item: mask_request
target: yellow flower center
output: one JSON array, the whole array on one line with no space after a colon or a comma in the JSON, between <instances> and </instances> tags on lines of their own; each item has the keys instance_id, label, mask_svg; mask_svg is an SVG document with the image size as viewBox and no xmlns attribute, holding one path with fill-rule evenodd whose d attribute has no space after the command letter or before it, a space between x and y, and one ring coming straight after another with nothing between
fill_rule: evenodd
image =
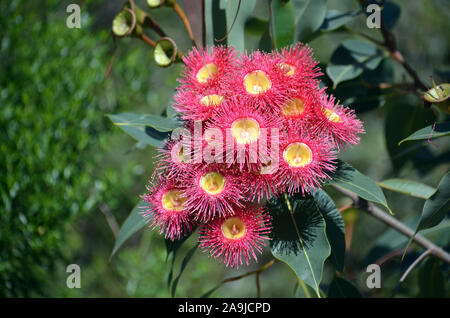
<instances>
[{"instance_id":1,"label":"yellow flower center","mask_svg":"<svg viewBox=\"0 0 450 318\"><path fill-rule=\"evenodd\" d=\"M283 105L282 114L286 117L292 117L299 116L304 110L304 101L298 98L293 98L287 102Z\"/></svg>"},{"instance_id":2,"label":"yellow flower center","mask_svg":"<svg viewBox=\"0 0 450 318\"><path fill-rule=\"evenodd\" d=\"M272 85L272 84L268 76L262 71L257 70L247 74L244 79L244 83L246 91L250 94L254 95L258 95L263 93L270 89Z\"/></svg>"},{"instance_id":3,"label":"yellow flower center","mask_svg":"<svg viewBox=\"0 0 450 318\"><path fill-rule=\"evenodd\" d=\"M311 149L305 144L300 142L294 142L286 147L283 153L283 157L286 162L292 167L298 168L303 167L311 163L313 156Z\"/></svg>"},{"instance_id":4,"label":"yellow flower center","mask_svg":"<svg viewBox=\"0 0 450 318\"><path fill-rule=\"evenodd\" d=\"M257 140L259 136L259 125L257 121L251 118L241 118L234 121L231 126L232 134L238 144L248 144L253 142Z\"/></svg>"},{"instance_id":5,"label":"yellow flower center","mask_svg":"<svg viewBox=\"0 0 450 318\"><path fill-rule=\"evenodd\" d=\"M186 198L181 190L173 189L164 193L161 200L161 203L164 209L172 211L180 211L183 209Z\"/></svg>"},{"instance_id":6,"label":"yellow flower center","mask_svg":"<svg viewBox=\"0 0 450 318\"><path fill-rule=\"evenodd\" d=\"M223 96L215 94L211 94L213 95L208 95L201 98L200 101L201 104L208 107L214 107L218 106L222 103L223 99Z\"/></svg>"},{"instance_id":7,"label":"yellow flower center","mask_svg":"<svg viewBox=\"0 0 450 318\"><path fill-rule=\"evenodd\" d=\"M224 189L226 180L224 176L221 174L217 172L208 172L200 178L200 182L199 183L201 188L206 192L213 195L221 193Z\"/></svg>"},{"instance_id":8,"label":"yellow flower center","mask_svg":"<svg viewBox=\"0 0 450 318\"><path fill-rule=\"evenodd\" d=\"M293 76L295 74L296 68L296 67L290 64L286 63L282 63L281 65L281 69L285 72L285 75L289 76Z\"/></svg>"},{"instance_id":9,"label":"yellow flower center","mask_svg":"<svg viewBox=\"0 0 450 318\"><path fill-rule=\"evenodd\" d=\"M242 220L238 217L230 217L223 222L222 227L222 232L225 237L229 239L238 239L242 238L245 234L246 233L246 229L245 225Z\"/></svg>"},{"instance_id":10,"label":"yellow flower center","mask_svg":"<svg viewBox=\"0 0 450 318\"><path fill-rule=\"evenodd\" d=\"M205 83L218 72L218 68L216 64L212 63L208 63L199 69L199 70L196 75L197 81L202 84Z\"/></svg>"},{"instance_id":11,"label":"yellow flower center","mask_svg":"<svg viewBox=\"0 0 450 318\"><path fill-rule=\"evenodd\" d=\"M322 111L324 115L325 115L328 120L328 121L335 122L341 122L341 119L339 115L335 112L328 108L323 108Z\"/></svg>"}]
</instances>

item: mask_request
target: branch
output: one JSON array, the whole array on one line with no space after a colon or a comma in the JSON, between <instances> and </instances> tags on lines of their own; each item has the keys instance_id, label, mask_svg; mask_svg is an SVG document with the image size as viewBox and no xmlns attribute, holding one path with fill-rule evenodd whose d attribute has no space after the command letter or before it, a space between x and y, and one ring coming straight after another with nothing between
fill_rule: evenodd
<instances>
[{"instance_id":1,"label":"branch","mask_svg":"<svg viewBox=\"0 0 450 318\"><path fill-rule=\"evenodd\" d=\"M382 222L398 231L400 233L409 238L412 238L415 243L421 246L427 250L430 250L429 253L441 259L450 264L450 254L421 235L416 233L410 228L371 203L359 197L351 191L341 188L337 186L334 186L335 189L346 196L352 199L355 207L366 212L370 215L376 218Z\"/></svg>"},{"instance_id":2,"label":"branch","mask_svg":"<svg viewBox=\"0 0 450 318\"><path fill-rule=\"evenodd\" d=\"M228 278L223 280L220 284L210 290L201 296L200 298L204 298L207 297L224 284L230 282L242 279L243 278L256 274L257 276L257 293L260 297L259 282L259 274L264 271L271 267L276 261L276 259L273 259L261 267L253 271L248 272L242 275L237 276Z\"/></svg>"},{"instance_id":3,"label":"branch","mask_svg":"<svg viewBox=\"0 0 450 318\"><path fill-rule=\"evenodd\" d=\"M172 7L174 11L175 11L182 21L185 26L185 27L192 42L194 46L197 46L194 38L191 26L189 20L184 12L179 5L175 2L174 3Z\"/></svg>"},{"instance_id":4,"label":"branch","mask_svg":"<svg viewBox=\"0 0 450 318\"><path fill-rule=\"evenodd\" d=\"M402 276L398 283L394 289L392 297L394 297L397 292L398 291L401 284L405 280L408 275L424 258L432 253L432 249L428 249L419 256L408 268Z\"/></svg>"}]
</instances>

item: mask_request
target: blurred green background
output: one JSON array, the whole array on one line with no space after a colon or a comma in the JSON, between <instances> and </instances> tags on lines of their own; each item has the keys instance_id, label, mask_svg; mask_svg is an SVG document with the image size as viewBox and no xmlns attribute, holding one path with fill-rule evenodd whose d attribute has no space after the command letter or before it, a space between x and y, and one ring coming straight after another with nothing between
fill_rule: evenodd
<instances>
[{"instance_id":1,"label":"blurred green background","mask_svg":"<svg viewBox=\"0 0 450 318\"><path fill-rule=\"evenodd\" d=\"M155 148L137 143L109 121L104 114L126 112L161 114L170 103L182 65L176 64L167 69L157 68L152 59L152 49L143 42L129 38L118 41L110 77L104 78L115 46L109 32L112 19L122 6L123 1L25 1L1 1L0 8L0 252L0 297L170 297L167 281L170 264L166 259L164 240L155 232L145 229L134 236L110 259L112 249L118 229L137 202L153 172ZM381 107L360 114L367 132L359 145L342 153L340 157L377 181L394 176L417 180L435 187L448 168L450 146L447 139L441 139L423 148L413 157L398 153L391 159L384 132L387 126L391 130L406 112L416 111L420 127L434 123L433 111L401 106L418 104L413 96L386 96ZM445 0L394 1L402 8L400 19L394 29L402 52L424 81L429 84L428 75L434 75L440 81L448 79L450 63L450 9ZM351 247L347 254L345 277L353 282L365 296L389 297L398 279L419 251L413 250L402 263L397 256L382 265L382 289L370 290L365 287L365 266L377 260L390 250L373 250L384 234L385 241L401 240L400 236L361 212L355 212L356 219ZM257 263L235 272L197 251L179 281L176 297L198 297L226 278L257 268ZM283 264L277 263L260 276L262 297L292 297L296 283L295 275ZM185 53L190 44L182 24L174 12L167 7L152 11L152 15ZM413 227L422 208L423 201L385 191L389 203L397 218L404 219ZM347 33L322 34L310 42L316 56L324 66L336 47L351 35ZM255 276L250 277L224 285L211 296L218 297L256 297ZM400 296L412 297L421 295L420 270L415 270L398 291ZM82 29L66 28L66 6L71 3L79 3L82 14ZM81 289L66 288L66 266L73 263L81 266ZM328 0L329 9L358 9L357 0ZM182 247L174 267L177 274L182 258L195 243L194 234ZM434 238L444 247L449 247L449 230L434 233ZM251 34L246 34L246 46L254 49L258 42ZM349 202L330 191L339 207ZM365 23L362 16L349 24L358 29ZM264 6L257 6L255 14L265 17ZM270 261L270 252L266 251L259 264ZM377 30L359 30L377 37ZM406 76L400 71L395 81L401 82ZM448 269L442 278L448 288ZM145 7L144 1L136 0L141 7Z\"/></svg>"}]
</instances>

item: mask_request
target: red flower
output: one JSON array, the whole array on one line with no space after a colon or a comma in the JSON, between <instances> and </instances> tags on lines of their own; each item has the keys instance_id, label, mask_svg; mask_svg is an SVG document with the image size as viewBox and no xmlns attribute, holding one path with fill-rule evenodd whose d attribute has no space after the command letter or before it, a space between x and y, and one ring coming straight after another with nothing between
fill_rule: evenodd
<instances>
[{"instance_id":1,"label":"red flower","mask_svg":"<svg viewBox=\"0 0 450 318\"><path fill-rule=\"evenodd\" d=\"M179 89L174 98L175 100L174 109L180 113L182 119L190 121L199 120L203 121L209 118L215 109L220 108L229 93L230 93L218 87L209 87L199 90L191 90L193 89L183 90Z\"/></svg>"},{"instance_id":2,"label":"red flower","mask_svg":"<svg viewBox=\"0 0 450 318\"><path fill-rule=\"evenodd\" d=\"M357 119L353 109L346 107L335 102L335 98L331 95L327 96L324 92L321 97L321 102L320 106L316 111L316 116L317 118L314 129L315 133L324 135L332 141L336 147L345 148L345 144L354 145L358 144L360 139L358 135L364 133L362 122Z\"/></svg>"},{"instance_id":3,"label":"red flower","mask_svg":"<svg viewBox=\"0 0 450 318\"><path fill-rule=\"evenodd\" d=\"M336 153L332 149L333 147L325 137L317 136L307 133L305 127L298 123L294 123L288 126L288 138L280 145L279 168L277 175L280 179L282 184L290 194L301 190L302 194L310 192L311 189L319 188L322 182L329 177L328 173L334 171L335 167L333 162L336 158Z\"/></svg>"},{"instance_id":4,"label":"red flower","mask_svg":"<svg viewBox=\"0 0 450 318\"><path fill-rule=\"evenodd\" d=\"M271 217L263 207L259 207L252 205L248 205L245 209L235 208L233 216L229 216L217 218L206 224L201 228L199 240L201 249L206 252L209 252L212 257L216 258L220 258L220 262L225 263L227 267L237 268L245 262L248 265L251 258L257 261L256 252L262 253L262 248L265 240L270 240L267 236L271 230Z\"/></svg>"},{"instance_id":5,"label":"red flower","mask_svg":"<svg viewBox=\"0 0 450 318\"><path fill-rule=\"evenodd\" d=\"M278 114L285 122L296 121L302 122L304 124L311 121L315 113L316 108L320 107L321 98L320 91L305 86L297 88L296 94L291 96L282 106L279 111Z\"/></svg>"},{"instance_id":6,"label":"red flower","mask_svg":"<svg viewBox=\"0 0 450 318\"><path fill-rule=\"evenodd\" d=\"M230 79L228 75L233 73L235 68L236 54L233 48L220 46L216 46L209 48L201 49L194 48L187 56L183 57L183 61L186 65L180 81L182 85L181 89L203 89L211 87L220 87L227 83Z\"/></svg>"},{"instance_id":7,"label":"red flower","mask_svg":"<svg viewBox=\"0 0 450 318\"><path fill-rule=\"evenodd\" d=\"M242 56L237 73L232 85L229 89L233 91L235 95L244 96L259 102L260 107L262 107L267 111L273 111L281 107L286 100L294 93L292 85L289 84L289 79L280 66L281 61L278 57L255 51L249 56Z\"/></svg>"},{"instance_id":8,"label":"red flower","mask_svg":"<svg viewBox=\"0 0 450 318\"><path fill-rule=\"evenodd\" d=\"M145 194L141 196L144 201L149 203L150 207L142 213L143 217L148 218L152 228L160 227L159 233L164 234L165 238L172 240L177 240L192 232L195 223L190 216L185 204L186 202L185 189L177 183L171 180L166 180L160 179L158 184L152 187L148 187L149 193Z\"/></svg>"},{"instance_id":9,"label":"red flower","mask_svg":"<svg viewBox=\"0 0 450 318\"><path fill-rule=\"evenodd\" d=\"M189 128L185 128L188 139L183 141L183 138L175 139L169 138L165 143L162 148L158 148L159 155L156 157L159 159L160 163L157 168L165 172L165 173L169 179L180 179L186 172L188 170L192 169L195 165L199 165L200 162L195 161L195 149L193 148L194 142L193 130Z\"/></svg>"},{"instance_id":10,"label":"red flower","mask_svg":"<svg viewBox=\"0 0 450 318\"><path fill-rule=\"evenodd\" d=\"M183 183L186 187L186 198L187 196L186 206L195 219L203 222L207 222L213 218L232 214L233 210L232 206L237 206L242 207L242 202L245 197L245 180L231 171L218 164L209 164L197 169L192 169L187 175Z\"/></svg>"},{"instance_id":11,"label":"red flower","mask_svg":"<svg viewBox=\"0 0 450 318\"><path fill-rule=\"evenodd\" d=\"M317 67L318 63L312 58L312 50L306 45L298 43L294 46L290 46L281 50L281 53L276 53L275 55L280 58L280 65L284 72L296 86L304 86L317 87L318 83L316 79L319 75L324 75L320 72L320 68Z\"/></svg>"},{"instance_id":12,"label":"red flower","mask_svg":"<svg viewBox=\"0 0 450 318\"><path fill-rule=\"evenodd\" d=\"M245 166L258 165L266 160L266 156L261 151L262 146L267 150L271 140L271 136L280 134L282 127L276 117L265 111L260 107L260 103L247 97L240 97L236 96L229 99L223 106L214 113L214 115L208 123L208 129L219 128L222 132L225 139L225 144L223 148L223 156L228 166L237 162L241 170Z\"/></svg>"}]
</instances>

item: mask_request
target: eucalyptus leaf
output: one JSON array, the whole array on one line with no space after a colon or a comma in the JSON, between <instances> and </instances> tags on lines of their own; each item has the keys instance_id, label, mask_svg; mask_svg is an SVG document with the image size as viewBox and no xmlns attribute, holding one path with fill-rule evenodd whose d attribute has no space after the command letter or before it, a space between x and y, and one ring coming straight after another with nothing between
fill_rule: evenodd
<instances>
[{"instance_id":1,"label":"eucalyptus leaf","mask_svg":"<svg viewBox=\"0 0 450 318\"><path fill-rule=\"evenodd\" d=\"M295 17L296 30L295 31L295 37L298 41L302 42L306 42L313 33L319 29L323 22L325 18L327 10L327 0L291 0L293 5Z\"/></svg>"},{"instance_id":2,"label":"eucalyptus leaf","mask_svg":"<svg viewBox=\"0 0 450 318\"><path fill-rule=\"evenodd\" d=\"M117 251L124 243L127 240L133 235L145 226L146 220L141 214L145 209L149 207L149 204L143 201L141 201L135 206L127 218L124 222L121 227L113 248L111 255L111 257L114 256Z\"/></svg>"},{"instance_id":3,"label":"eucalyptus leaf","mask_svg":"<svg viewBox=\"0 0 450 318\"><path fill-rule=\"evenodd\" d=\"M394 178L388 179L377 183L383 188L408 195L420 198L427 199L432 196L436 189L422 183L405 179Z\"/></svg>"},{"instance_id":4,"label":"eucalyptus leaf","mask_svg":"<svg viewBox=\"0 0 450 318\"><path fill-rule=\"evenodd\" d=\"M428 126L417 131L412 134L406 138L400 141L398 144L399 145L406 141L427 140L440 137L449 136L450 134L450 122L446 122L444 123L440 123L433 125Z\"/></svg>"},{"instance_id":5,"label":"eucalyptus leaf","mask_svg":"<svg viewBox=\"0 0 450 318\"><path fill-rule=\"evenodd\" d=\"M176 118L170 118L154 115L140 115L132 113L122 113L120 114L111 114L107 115L115 125L119 126L124 131L138 141L157 147L162 146L162 141L169 136L170 131L180 126L180 124Z\"/></svg>"},{"instance_id":6,"label":"eucalyptus leaf","mask_svg":"<svg viewBox=\"0 0 450 318\"><path fill-rule=\"evenodd\" d=\"M271 252L275 257L288 265L300 279L315 290L316 295L320 295L319 285L322 278L324 261L329 257L331 251L331 247L326 235L326 222L318 206L313 197L302 197L299 193L290 197L284 196L277 198L273 198L267 205L268 209L273 217L273 226L271 246Z\"/></svg>"},{"instance_id":7,"label":"eucalyptus leaf","mask_svg":"<svg viewBox=\"0 0 450 318\"><path fill-rule=\"evenodd\" d=\"M331 283L328 290L328 298L360 298L362 297L360 293L356 287L351 283L348 281L344 279L339 277L335 277Z\"/></svg>"},{"instance_id":8,"label":"eucalyptus leaf","mask_svg":"<svg viewBox=\"0 0 450 318\"><path fill-rule=\"evenodd\" d=\"M279 48L287 46L291 44L294 40L295 27L293 7L291 1L272 0L271 3L272 8L271 13L272 13L271 20L271 30L272 38L275 48Z\"/></svg>"},{"instance_id":9,"label":"eucalyptus leaf","mask_svg":"<svg viewBox=\"0 0 450 318\"><path fill-rule=\"evenodd\" d=\"M419 297L424 298L443 298L447 297L446 291L445 280L443 272L440 264L441 260L434 256L426 259L423 263L419 270Z\"/></svg>"},{"instance_id":10,"label":"eucalyptus leaf","mask_svg":"<svg viewBox=\"0 0 450 318\"><path fill-rule=\"evenodd\" d=\"M422 105L412 105L401 103L392 103L389 107L385 122L385 132L386 146L395 170L397 170L404 166L407 162L412 160L421 154L423 146L416 144L403 144L399 145L399 142L419 129L425 126L427 123L435 121L435 115L431 112L427 111Z\"/></svg>"},{"instance_id":11,"label":"eucalyptus leaf","mask_svg":"<svg viewBox=\"0 0 450 318\"><path fill-rule=\"evenodd\" d=\"M367 70L374 70L384 58L384 54L373 44L367 41L356 39L352 39L343 42L335 51L332 55L331 59L326 71L328 76L330 77L334 84L334 88L340 83L357 77Z\"/></svg>"},{"instance_id":12,"label":"eucalyptus leaf","mask_svg":"<svg viewBox=\"0 0 450 318\"><path fill-rule=\"evenodd\" d=\"M345 12L336 10L329 10L326 14L324 21L320 28L321 31L332 31L337 29L351 21L360 14L362 13L362 10L357 10L349 11Z\"/></svg>"},{"instance_id":13,"label":"eucalyptus leaf","mask_svg":"<svg viewBox=\"0 0 450 318\"><path fill-rule=\"evenodd\" d=\"M183 259L180 268L180 270L177 276L173 281L171 291L171 296L174 297L176 292L176 289L178 285L179 280L187 265L191 259L195 252L198 248L198 244L196 244L189 250Z\"/></svg>"},{"instance_id":14,"label":"eucalyptus leaf","mask_svg":"<svg viewBox=\"0 0 450 318\"><path fill-rule=\"evenodd\" d=\"M240 51L245 51L245 25L246 21L250 18L256 3L256 0L220 0L220 5L221 9L225 9L226 22L227 28L227 39L228 45L234 47Z\"/></svg>"},{"instance_id":15,"label":"eucalyptus leaf","mask_svg":"<svg viewBox=\"0 0 450 318\"><path fill-rule=\"evenodd\" d=\"M345 235L345 228L341 213L340 214L333 201L324 191L319 190L313 192L313 196L326 224L326 234L331 247L330 261L338 271L342 272L344 268L345 252L346 248Z\"/></svg>"},{"instance_id":16,"label":"eucalyptus leaf","mask_svg":"<svg viewBox=\"0 0 450 318\"><path fill-rule=\"evenodd\" d=\"M435 193L427 200L425 202L422 213L420 221L417 227L416 232L421 230L430 228L435 226L439 224L445 217L450 211L450 172L447 172L442 178Z\"/></svg>"},{"instance_id":17,"label":"eucalyptus leaf","mask_svg":"<svg viewBox=\"0 0 450 318\"><path fill-rule=\"evenodd\" d=\"M210 46L218 44L226 44L227 24L226 19L225 8L221 8L221 1L214 0L216 1L204 1L205 9L205 34L206 45ZM224 39L223 42L218 41Z\"/></svg>"},{"instance_id":18,"label":"eucalyptus leaf","mask_svg":"<svg viewBox=\"0 0 450 318\"><path fill-rule=\"evenodd\" d=\"M387 29L392 29L396 24L400 16L400 11L401 13L400 7L396 4L389 1L384 1L383 6L381 13L381 18L383 22Z\"/></svg>"},{"instance_id":19,"label":"eucalyptus leaf","mask_svg":"<svg viewBox=\"0 0 450 318\"><path fill-rule=\"evenodd\" d=\"M374 180L362 174L357 170L350 165L340 160L338 160L336 169L329 184L338 186L353 192L363 199L383 205L390 213L392 213L387 203L385 196L381 189Z\"/></svg>"}]
</instances>

